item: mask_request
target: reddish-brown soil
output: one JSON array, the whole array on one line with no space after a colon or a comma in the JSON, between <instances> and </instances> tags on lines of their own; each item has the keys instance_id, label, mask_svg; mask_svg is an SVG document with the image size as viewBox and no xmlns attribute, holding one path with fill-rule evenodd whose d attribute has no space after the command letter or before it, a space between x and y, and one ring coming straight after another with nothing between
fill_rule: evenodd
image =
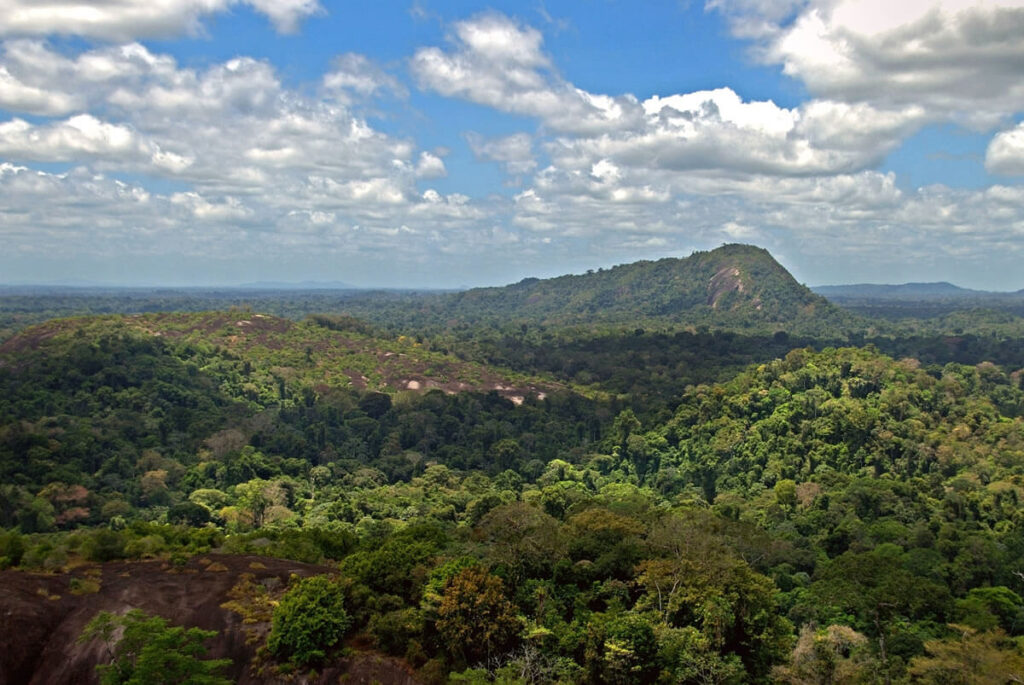
<instances>
[{"instance_id":1,"label":"reddish-brown soil","mask_svg":"<svg viewBox=\"0 0 1024 685\"><path fill-rule=\"evenodd\" d=\"M306 576L329 572L331 568L263 557L217 555L192 559L180 570L160 561L107 563L101 566L81 567L65 574L37 574L11 570L0 572L0 685L49 685L98 682L94 666L105 657L105 648L98 641L82 644L76 642L85 625L101 610L122 613L134 607L166 618L172 623L217 631L218 635L208 642L210 658L230 658L234 665L224 674L237 683L285 682L279 677L256 675L250 667L258 645L247 643L241 615L220 606L230 600L228 593L243 574L252 574L256 582L283 588L291 574ZM369 652L356 651L356 655L322 667L315 678L297 677L292 683L326 683L418 685L410 670L400 661ZM75 595L70 591L73 579L99 578L100 588L96 593Z\"/></svg>"}]
</instances>

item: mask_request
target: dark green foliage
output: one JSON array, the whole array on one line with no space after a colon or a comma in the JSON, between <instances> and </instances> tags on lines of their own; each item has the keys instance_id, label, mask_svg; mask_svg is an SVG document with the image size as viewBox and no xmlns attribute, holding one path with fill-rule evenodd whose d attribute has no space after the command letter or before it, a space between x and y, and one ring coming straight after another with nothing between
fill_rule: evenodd
<instances>
[{"instance_id":1,"label":"dark green foliage","mask_svg":"<svg viewBox=\"0 0 1024 685\"><path fill-rule=\"evenodd\" d=\"M22 536L16 531L6 531L0 530L0 570L20 564L25 552L25 545Z\"/></svg>"},{"instance_id":2,"label":"dark green foliage","mask_svg":"<svg viewBox=\"0 0 1024 685\"><path fill-rule=\"evenodd\" d=\"M956 602L957 621L980 631L991 630L998 627L1012 635L1017 635L1024 631L1024 602L1018 594L1004 586L972 588L965 598Z\"/></svg>"},{"instance_id":3,"label":"dark green foliage","mask_svg":"<svg viewBox=\"0 0 1024 685\"><path fill-rule=\"evenodd\" d=\"M91 561L104 562L125 557L126 538L122 532L101 528L92 532L82 545L83 556Z\"/></svg>"},{"instance_id":4,"label":"dark green foliage","mask_svg":"<svg viewBox=\"0 0 1024 685\"><path fill-rule=\"evenodd\" d=\"M168 521L172 523L189 525L194 526L200 526L210 521L210 511L206 508L192 502L183 502L170 508L167 515Z\"/></svg>"},{"instance_id":5,"label":"dark green foliage","mask_svg":"<svg viewBox=\"0 0 1024 685\"><path fill-rule=\"evenodd\" d=\"M430 560L445 546L447 536L443 529L435 524L421 524L411 526L391 536L381 543L371 540L360 550L346 557L342 565L342 572L377 592L398 595L411 601L419 596Z\"/></svg>"},{"instance_id":6,"label":"dark green foliage","mask_svg":"<svg viewBox=\"0 0 1024 685\"><path fill-rule=\"evenodd\" d=\"M324 576L313 576L296 582L281 599L279 605L274 609L271 630L266 644L274 656L303 666L321 661L325 658L330 649L337 645L352 623L345 610L343 589L337 581Z\"/></svg>"},{"instance_id":7,"label":"dark green foliage","mask_svg":"<svg viewBox=\"0 0 1024 685\"><path fill-rule=\"evenodd\" d=\"M589 667L601 682L616 683L653 682L660 671L658 642L650 622L637 615L620 615L605 621L593 621L590 627L593 632L591 639L595 649L589 656L592 662Z\"/></svg>"},{"instance_id":8,"label":"dark green foliage","mask_svg":"<svg viewBox=\"0 0 1024 685\"><path fill-rule=\"evenodd\" d=\"M166 685L186 683L193 685L228 685L231 681L218 674L230 664L230 660L207 660L202 658L207 652L202 643L217 634L213 631L171 626L163 617L146 615L138 609L119 616L103 611L96 615L85 628L78 641L87 642L98 638L106 644L112 662L97 666L102 685Z\"/></svg>"}]
</instances>

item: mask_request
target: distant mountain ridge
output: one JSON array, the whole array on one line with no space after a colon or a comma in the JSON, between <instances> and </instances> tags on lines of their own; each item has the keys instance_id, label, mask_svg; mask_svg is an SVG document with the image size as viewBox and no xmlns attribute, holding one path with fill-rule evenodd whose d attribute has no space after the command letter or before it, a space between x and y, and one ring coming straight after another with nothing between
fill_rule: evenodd
<instances>
[{"instance_id":1,"label":"distant mountain ridge","mask_svg":"<svg viewBox=\"0 0 1024 685\"><path fill-rule=\"evenodd\" d=\"M826 297L913 300L917 299L950 298L1004 297L1021 295L1024 291L1010 292L996 292L970 289L961 287L948 282L938 282L891 284L874 284L866 283L856 284L812 286L811 290Z\"/></svg>"},{"instance_id":2,"label":"distant mountain ridge","mask_svg":"<svg viewBox=\"0 0 1024 685\"><path fill-rule=\"evenodd\" d=\"M348 283L337 281L303 281L299 282L281 281L259 281L238 284L237 288L244 289L267 290L353 290L362 289L357 286Z\"/></svg>"}]
</instances>

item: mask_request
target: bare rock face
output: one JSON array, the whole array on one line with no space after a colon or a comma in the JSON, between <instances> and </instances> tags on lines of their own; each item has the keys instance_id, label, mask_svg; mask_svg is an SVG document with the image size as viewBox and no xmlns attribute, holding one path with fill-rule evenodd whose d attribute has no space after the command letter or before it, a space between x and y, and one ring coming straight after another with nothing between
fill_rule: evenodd
<instances>
[{"instance_id":1,"label":"bare rock face","mask_svg":"<svg viewBox=\"0 0 1024 685\"><path fill-rule=\"evenodd\" d=\"M734 266L725 266L717 271L714 276L710 279L708 287L708 297L707 302L713 309L717 309L719 300L727 293L732 292L743 293L745 288L739 268Z\"/></svg>"},{"instance_id":2,"label":"bare rock face","mask_svg":"<svg viewBox=\"0 0 1024 685\"><path fill-rule=\"evenodd\" d=\"M253 631L265 633L269 626L243 625L241 615L220 606L230 600L229 592L245 574L251 574L253 582L272 587L284 587L291 575L307 576L331 572L332 568L263 557L218 555L192 559L184 568L174 568L163 562L117 562L81 568L66 574L40 574L9 570L0 572L0 644L4 645L0 659L0 685L42 685L98 683L95 666L107 659L105 647L97 641L79 644L78 638L87 623L101 610L119 614L134 608L166 618L174 624L217 631L218 635L207 643L210 658L229 658L233 663L224 675L241 684L276 682L272 677L261 675L251 668L259 642L247 639ZM320 669L315 680L298 679L294 682L323 683L375 683L401 685L418 685L409 668L397 660L371 653L360 653ZM80 593L85 579L91 591Z\"/></svg>"}]
</instances>

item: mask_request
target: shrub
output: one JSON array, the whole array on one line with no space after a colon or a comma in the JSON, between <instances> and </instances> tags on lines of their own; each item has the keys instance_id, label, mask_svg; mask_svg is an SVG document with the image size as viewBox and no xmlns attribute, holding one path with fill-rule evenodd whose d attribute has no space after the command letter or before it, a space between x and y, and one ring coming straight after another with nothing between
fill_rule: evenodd
<instances>
[{"instance_id":1,"label":"shrub","mask_svg":"<svg viewBox=\"0 0 1024 685\"><path fill-rule=\"evenodd\" d=\"M330 648L337 644L351 624L351 620L344 608L343 590L339 582L322 575L300 580L284 595L273 614L271 631L268 637L268 647L273 655L300 665L304 665L322 660Z\"/></svg>"},{"instance_id":2,"label":"shrub","mask_svg":"<svg viewBox=\"0 0 1024 685\"><path fill-rule=\"evenodd\" d=\"M231 682L219 673L232 663L227 659L215 660L201 659L206 653L204 642L215 636L216 632L170 625L166 619L158 616L150 616L139 610L132 610L120 616L103 611L96 615L84 630L78 642L88 642L98 638L103 641L112 657L112 663L96 666L102 685L139 684L158 685L176 683L190 683L208 685L227 685Z\"/></svg>"},{"instance_id":3,"label":"shrub","mask_svg":"<svg viewBox=\"0 0 1024 685\"><path fill-rule=\"evenodd\" d=\"M120 532L107 529L97 529L82 545L82 553L89 561L104 562L125 557L125 536Z\"/></svg>"}]
</instances>

